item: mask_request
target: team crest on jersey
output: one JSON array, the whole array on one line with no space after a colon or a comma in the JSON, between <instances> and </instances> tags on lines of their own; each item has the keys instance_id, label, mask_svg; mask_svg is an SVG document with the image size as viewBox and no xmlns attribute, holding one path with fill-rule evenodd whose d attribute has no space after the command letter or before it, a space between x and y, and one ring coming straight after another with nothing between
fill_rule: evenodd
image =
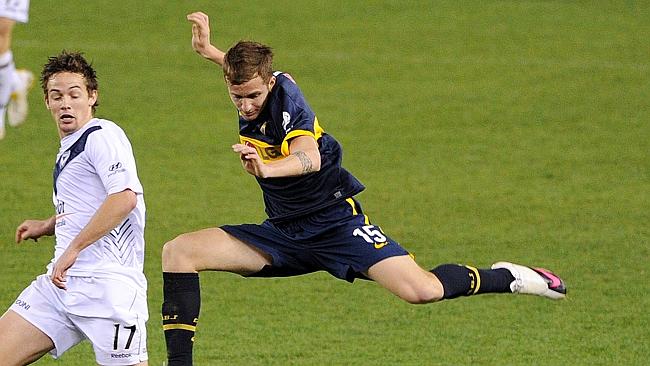
<instances>
[{"instance_id":1,"label":"team crest on jersey","mask_svg":"<svg viewBox=\"0 0 650 366\"><path fill-rule=\"evenodd\" d=\"M61 156L59 159L58 166L59 164L59 168L61 168L64 166L68 159L70 155L70 150L66 150Z\"/></svg>"},{"instance_id":2,"label":"team crest on jersey","mask_svg":"<svg viewBox=\"0 0 650 366\"><path fill-rule=\"evenodd\" d=\"M284 111L283 110L282 117L283 115L283 120L282 125L285 132L288 132L290 121L291 123L291 116L288 112Z\"/></svg>"}]
</instances>

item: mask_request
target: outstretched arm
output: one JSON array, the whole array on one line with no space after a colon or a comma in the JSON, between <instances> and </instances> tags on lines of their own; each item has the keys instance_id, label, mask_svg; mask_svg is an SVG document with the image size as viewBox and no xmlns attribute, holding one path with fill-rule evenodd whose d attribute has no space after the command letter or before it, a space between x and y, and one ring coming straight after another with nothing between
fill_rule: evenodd
<instances>
[{"instance_id":1,"label":"outstretched arm","mask_svg":"<svg viewBox=\"0 0 650 366\"><path fill-rule=\"evenodd\" d=\"M73 265L81 251L98 240L122 222L127 216L137 205L137 194L128 189L127 190L109 195L96 212L88 223L70 243L68 247L58 259L54 265L51 276L52 282L59 288L65 289L65 275L67 270Z\"/></svg>"},{"instance_id":2,"label":"outstretched arm","mask_svg":"<svg viewBox=\"0 0 650 366\"><path fill-rule=\"evenodd\" d=\"M234 152L239 153L244 169L251 174L261 178L297 176L306 174L320 170L321 159L317 141L311 136L299 136L291 140L289 147L290 151L290 155L282 159L268 163L264 163L254 147L241 144L236 144L232 146Z\"/></svg>"},{"instance_id":3,"label":"outstretched arm","mask_svg":"<svg viewBox=\"0 0 650 366\"><path fill-rule=\"evenodd\" d=\"M223 65L223 62L225 53L214 46L210 42L210 35L209 16L202 12L195 12L187 15L187 20L192 23L192 48L201 56L221 66Z\"/></svg>"},{"instance_id":4,"label":"outstretched arm","mask_svg":"<svg viewBox=\"0 0 650 366\"><path fill-rule=\"evenodd\" d=\"M27 220L22 223L17 227L16 232L15 239L16 243L20 243L21 241L31 239L36 240L42 236L50 236L54 234L56 215L44 220Z\"/></svg>"}]
</instances>

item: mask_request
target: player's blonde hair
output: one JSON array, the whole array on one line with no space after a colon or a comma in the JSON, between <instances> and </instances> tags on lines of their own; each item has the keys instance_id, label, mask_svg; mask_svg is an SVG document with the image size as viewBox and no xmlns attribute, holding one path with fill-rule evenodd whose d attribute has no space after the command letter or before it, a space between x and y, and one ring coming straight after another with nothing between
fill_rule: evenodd
<instances>
[{"instance_id":1,"label":"player's blonde hair","mask_svg":"<svg viewBox=\"0 0 650 366\"><path fill-rule=\"evenodd\" d=\"M272 68L273 54L271 48L262 44L251 41L240 41L234 46L230 48L224 57L223 67L224 77L227 82L232 85L239 85L259 76L266 82L270 80L273 72Z\"/></svg>"}]
</instances>

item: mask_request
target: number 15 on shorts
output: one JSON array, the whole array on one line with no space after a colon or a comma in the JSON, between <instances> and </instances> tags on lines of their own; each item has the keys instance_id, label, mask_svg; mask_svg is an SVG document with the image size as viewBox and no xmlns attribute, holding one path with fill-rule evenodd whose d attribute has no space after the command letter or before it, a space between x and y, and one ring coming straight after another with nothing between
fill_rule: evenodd
<instances>
[{"instance_id":1,"label":"number 15 on shorts","mask_svg":"<svg viewBox=\"0 0 650 366\"><path fill-rule=\"evenodd\" d=\"M357 228L352 232L353 236L360 237L364 239L368 244L372 244L376 249L380 249L388 244L386 236L382 233L380 228L374 225L366 225L359 228Z\"/></svg>"}]
</instances>

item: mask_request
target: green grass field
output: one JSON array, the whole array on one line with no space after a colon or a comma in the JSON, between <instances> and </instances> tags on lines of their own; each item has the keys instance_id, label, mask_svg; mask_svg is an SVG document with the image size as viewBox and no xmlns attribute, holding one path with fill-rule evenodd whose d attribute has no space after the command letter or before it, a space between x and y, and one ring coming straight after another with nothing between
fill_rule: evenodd
<instances>
[{"instance_id":1,"label":"green grass field","mask_svg":"<svg viewBox=\"0 0 650 366\"><path fill-rule=\"evenodd\" d=\"M202 273L203 304L195 348L196 365L647 365L649 333L648 267L650 256L650 43L650 6L640 1L499 1L473 2L296 0L239 2L189 1L32 1L29 24L16 27L13 48L17 65L39 72L47 57L64 49L84 51L99 73L101 107L96 115L117 121L132 139L147 204L147 276L149 280L149 365L161 365L166 357L159 313L162 295L160 256L162 245L180 233L228 223L259 222L264 218L261 195L254 180L244 172L229 146L237 140L236 114L228 98L220 70L194 54L190 46L190 26L184 19L186 13L200 9L212 16L212 41L225 49L240 39L255 39L275 47L275 68L293 73L326 130L344 145L344 165L369 187L359 197L371 219L411 251L425 268L456 261L484 267L499 259L550 267L565 278L570 292L567 301L557 302L533 297L486 295L422 306L404 304L374 283L359 281L351 285L322 273L290 279L246 279L226 273ZM26 125L9 129L0 146L0 249L2 253L0 304L5 309L52 258L52 238L17 246L13 242L15 227L24 219L53 215L51 171L59 141L37 85L30 96L31 113ZM47 355L38 365L91 365L95 357L86 342L54 361Z\"/></svg>"}]
</instances>

